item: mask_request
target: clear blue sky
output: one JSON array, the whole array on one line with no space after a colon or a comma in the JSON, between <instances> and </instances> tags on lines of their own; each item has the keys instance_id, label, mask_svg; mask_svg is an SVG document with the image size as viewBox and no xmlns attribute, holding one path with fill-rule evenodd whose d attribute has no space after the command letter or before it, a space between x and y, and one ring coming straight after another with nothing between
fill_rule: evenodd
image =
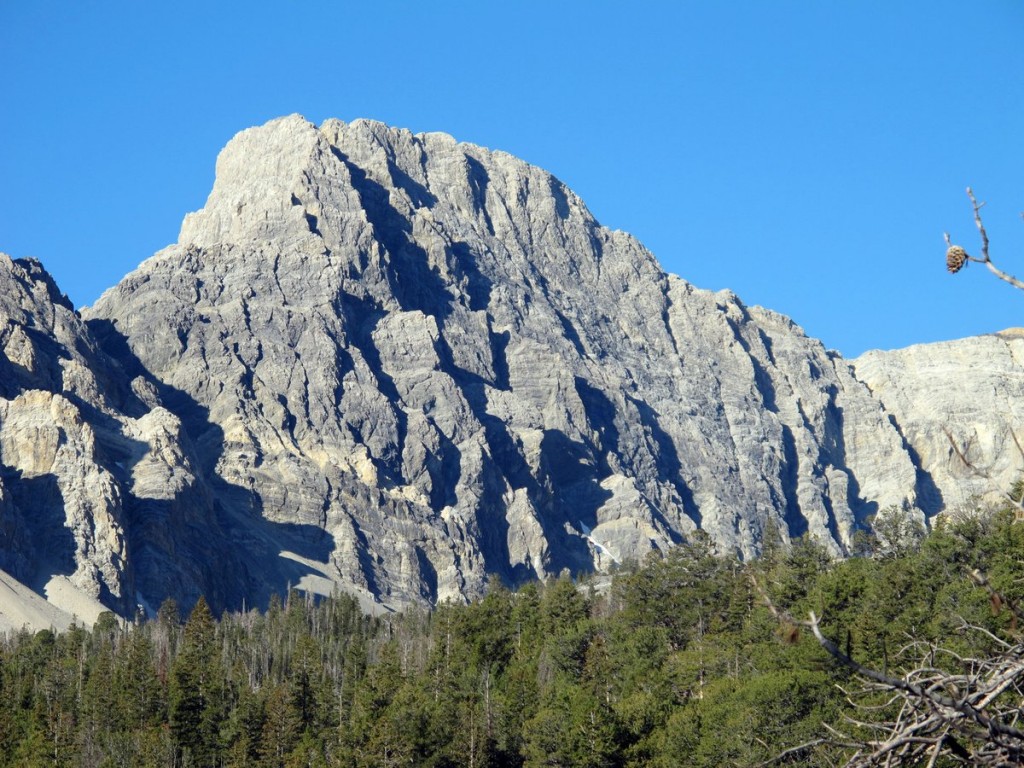
<instances>
[{"instance_id":1,"label":"clear blue sky","mask_svg":"<svg viewBox=\"0 0 1024 768\"><path fill-rule=\"evenodd\" d=\"M450 1L116 2L0 0L0 252L40 258L77 305L87 304L156 250L175 241L183 214L202 206L211 186L216 153L235 132L295 111L311 119L371 117L417 131L443 130L462 140L505 150L551 171L578 192L603 224L631 232L655 253L665 268L706 289L732 288L744 301L781 311L844 355L1024 326L1024 294L998 282L976 264L954 278L944 273L944 229L975 250L977 241L964 189L969 183L984 201L994 258L1013 274L1024 271L1024 2L763 0L742 2Z\"/></svg>"}]
</instances>

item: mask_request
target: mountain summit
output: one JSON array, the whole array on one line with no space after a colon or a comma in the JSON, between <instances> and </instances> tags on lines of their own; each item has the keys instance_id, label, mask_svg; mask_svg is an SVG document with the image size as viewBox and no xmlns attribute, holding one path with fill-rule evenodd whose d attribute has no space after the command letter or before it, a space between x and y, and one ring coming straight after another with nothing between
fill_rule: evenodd
<instances>
[{"instance_id":1,"label":"mountain summit","mask_svg":"<svg viewBox=\"0 0 1024 768\"><path fill-rule=\"evenodd\" d=\"M124 613L136 602L151 610L169 595L187 604L203 593L219 608L261 603L289 585L324 594L339 588L393 606L478 596L492 574L511 584L562 572L599 571L687 541L701 528L724 550L755 557L768 526L787 539L810 534L841 555L869 516L895 505L921 517L943 508L942 478L933 477L894 417L845 362L778 313L745 305L730 292L707 293L666 272L633 237L599 226L576 195L544 170L439 133L415 134L370 121L312 123L292 115L238 134L218 156L216 183L204 208L185 217L178 242L149 259L78 317L16 262L6 261L7 284L0 308L9 321L0 339L5 387L0 404L0 509L5 520L29 518L31 477L86 476L93 466L112 490L86 509L49 514L51 527L85 531L62 567L80 592ZM12 432L33 397L55 414L65 399L96 437L96 451L78 449L79 468L27 457L36 433ZM63 378L6 377L26 357L24 340L50 350ZM67 393L69 366L94 382ZM915 424L930 435L943 425L924 412Z\"/></svg>"}]
</instances>

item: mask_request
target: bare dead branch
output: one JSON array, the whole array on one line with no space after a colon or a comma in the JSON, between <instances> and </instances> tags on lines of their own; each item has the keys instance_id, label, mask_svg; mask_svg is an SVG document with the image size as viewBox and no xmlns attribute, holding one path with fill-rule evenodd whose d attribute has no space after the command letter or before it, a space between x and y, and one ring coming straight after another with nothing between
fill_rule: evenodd
<instances>
[{"instance_id":1,"label":"bare dead branch","mask_svg":"<svg viewBox=\"0 0 1024 768\"><path fill-rule=\"evenodd\" d=\"M758 764L759 767L768 766L783 761L792 756L801 754L817 746L831 743L826 739L822 738L813 740L788 749L780 753L769 760ZM759 742L763 743L759 738Z\"/></svg>"},{"instance_id":2,"label":"bare dead branch","mask_svg":"<svg viewBox=\"0 0 1024 768\"><path fill-rule=\"evenodd\" d=\"M965 450L960 448L948 428L943 427L943 432L946 436L953 450L964 466L974 474L985 479L991 479L989 474L985 471L976 466L973 462L968 459L967 454L971 448L969 442Z\"/></svg>"},{"instance_id":3,"label":"bare dead branch","mask_svg":"<svg viewBox=\"0 0 1024 768\"><path fill-rule=\"evenodd\" d=\"M974 220L981 239L981 257L975 257L963 250L963 256L970 262L982 263L998 278L1019 289L1024 290L1024 282L998 268L991 259L989 253L989 239L982 220L980 212L985 203L979 203L970 187L966 191L972 205ZM947 247L954 247L948 232L944 234Z\"/></svg>"},{"instance_id":4,"label":"bare dead branch","mask_svg":"<svg viewBox=\"0 0 1024 768\"><path fill-rule=\"evenodd\" d=\"M971 201L974 214L974 219L980 235L982 243L982 260L987 263L991 263L989 255L989 240L980 215L980 210L986 203L978 203L970 186L966 190L968 196Z\"/></svg>"},{"instance_id":5,"label":"bare dead branch","mask_svg":"<svg viewBox=\"0 0 1024 768\"><path fill-rule=\"evenodd\" d=\"M1017 764L1024 753L1024 732L1016 727L1020 709L1020 686L1024 679L1024 646L1000 642L1001 652L990 658L972 658L929 643L911 642L902 649L900 657L916 652L922 661L899 677L861 665L822 632L819 619L812 610L807 620L798 620L775 604L753 575L752 584L773 617L782 625L808 628L818 643L833 659L854 672L864 685L861 695L892 694L885 705L859 705L848 694L848 699L856 709L871 713L867 721L846 716L846 721L863 735L856 738L825 724L828 745L853 751L846 764L847 768L912 764L936 764L940 756L960 764L986 766ZM971 576L975 583L1000 597L1001 605L1016 613L1017 605L993 590L984 575L977 571ZM948 658L954 672L936 665L936 658ZM896 703L900 710L886 720L885 710ZM1018 694L1010 703L1004 694L1012 690Z\"/></svg>"}]
</instances>

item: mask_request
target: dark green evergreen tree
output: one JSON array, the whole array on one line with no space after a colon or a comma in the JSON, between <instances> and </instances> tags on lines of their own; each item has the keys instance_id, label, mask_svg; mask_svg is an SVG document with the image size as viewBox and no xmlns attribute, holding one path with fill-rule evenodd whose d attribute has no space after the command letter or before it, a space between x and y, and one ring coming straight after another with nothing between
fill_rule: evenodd
<instances>
[{"instance_id":1,"label":"dark green evergreen tree","mask_svg":"<svg viewBox=\"0 0 1024 768\"><path fill-rule=\"evenodd\" d=\"M220 727L224 719L224 685L216 634L216 626L209 608L204 598L200 596L185 625L178 654L171 668L169 717L172 735L180 751L199 768L216 765L220 750Z\"/></svg>"}]
</instances>

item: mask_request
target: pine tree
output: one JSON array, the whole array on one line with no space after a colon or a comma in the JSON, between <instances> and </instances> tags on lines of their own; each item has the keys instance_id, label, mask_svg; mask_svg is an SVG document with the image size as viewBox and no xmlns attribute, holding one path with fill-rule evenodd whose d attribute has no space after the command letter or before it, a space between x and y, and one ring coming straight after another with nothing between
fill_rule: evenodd
<instances>
[{"instance_id":1,"label":"pine tree","mask_svg":"<svg viewBox=\"0 0 1024 768\"><path fill-rule=\"evenodd\" d=\"M302 729L302 723L299 715L295 708L295 700L290 684L281 684L271 688L266 698L265 715L260 744L261 768L284 768L287 759L299 740Z\"/></svg>"},{"instance_id":2,"label":"pine tree","mask_svg":"<svg viewBox=\"0 0 1024 768\"><path fill-rule=\"evenodd\" d=\"M115 668L114 683L118 698L118 713L121 727L128 729L142 728L159 724L163 720L166 705L165 692L158 678L154 661L155 652L153 643L144 628L136 627L124 637Z\"/></svg>"},{"instance_id":3,"label":"pine tree","mask_svg":"<svg viewBox=\"0 0 1024 768\"><path fill-rule=\"evenodd\" d=\"M219 649L216 642L216 626L209 608L204 598L200 596L185 626L178 654L171 669L170 700L170 726L176 744L183 754L187 754L197 767L214 766L219 752L219 729L224 718L223 705L224 688L219 662Z\"/></svg>"}]
</instances>

